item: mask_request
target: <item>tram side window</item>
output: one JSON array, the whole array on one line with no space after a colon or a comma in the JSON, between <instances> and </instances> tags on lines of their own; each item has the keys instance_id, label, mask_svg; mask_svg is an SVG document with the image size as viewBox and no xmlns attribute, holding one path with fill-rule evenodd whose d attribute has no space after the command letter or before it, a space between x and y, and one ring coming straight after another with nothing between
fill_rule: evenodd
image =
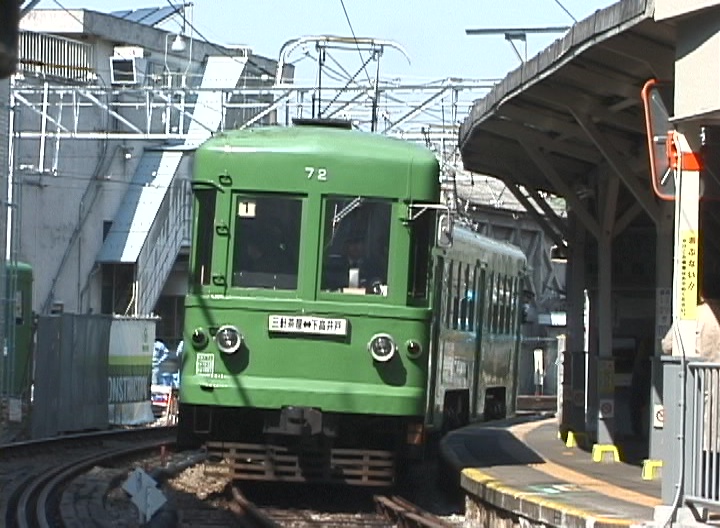
<instances>
[{"instance_id":1,"label":"tram side window","mask_svg":"<svg viewBox=\"0 0 720 528\"><path fill-rule=\"evenodd\" d=\"M514 278L508 276L508 287L507 310L507 333L511 336L514 332L515 320L514 316L515 310L515 289L516 287Z\"/></svg>"},{"instance_id":2,"label":"tram side window","mask_svg":"<svg viewBox=\"0 0 720 528\"><path fill-rule=\"evenodd\" d=\"M497 274L493 294L493 306L492 333L497 335L500 331L501 298L502 283L503 279L502 275Z\"/></svg>"},{"instance_id":3,"label":"tram side window","mask_svg":"<svg viewBox=\"0 0 720 528\"><path fill-rule=\"evenodd\" d=\"M460 302L460 330L473 331L474 327L473 321L475 308L474 271L469 264L464 263L460 263L460 277L462 277L460 285L460 293L461 297Z\"/></svg>"},{"instance_id":4,"label":"tram side window","mask_svg":"<svg viewBox=\"0 0 720 528\"><path fill-rule=\"evenodd\" d=\"M434 215L426 211L410 223L411 234L410 249L408 285L408 294L410 299L415 299L422 300L427 298L428 287L431 239L434 222Z\"/></svg>"},{"instance_id":5,"label":"tram side window","mask_svg":"<svg viewBox=\"0 0 720 528\"><path fill-rule=\"evenodd\" d=\"M518 278L513 278L511 282L510 321L510 334L513 335L516 333L517 327L518 293Z\"/></svg>"},{"instance_id":6,"label":"tram side window","mask_svg":"<svg viewBox=\"0 0 720 528\"><path fill-rule=\"evenodd\" d=\"M276 195L260 195L250 196L245 195L237 197L235 225L233 240L233 253L232 286L237 287L288 290L297 289L298 278L302 205L302 198Z\"/></svg>"},{"instance_id":7,"label":"tram side window","mask_svg":"<svg viewBox=\"0 0 720 528\"><path fill-rule=\"evenodd\" d=\"M443 295L445 305L443 312L444 324L445 328L451 328L453 300L452 294L453 274L453 262L445 259L443 283L443 287L446 287L450 295Z\"/></svg>"},{"instance_id":8,"label":"tram side window","mask_svg":"<svg viewBox=\"0 0 720 528\"><path fill-rule=\"evenodd\" d=\"M462 262L458 262L458 312L457 316L458 322L457 328L461 330L466 330L467 300L467 265Z\"/></svg>"},{"instance_id":9,"label":"tram side window","mask_svg":"<svg viewBox=\"0 0 720 528\"><path fill-rule=\"evenodd\" d=\"M464 292L462 289L462 282L461 263L459 262L453 264L453 271L452 296L453 301L452 306L452 328L457 329L459 328L461 296Z\"/></svg>"},{"instance_id":10,"label":"tram side window","mask_svg":"<svg viewBox=\"0 0 720 528\"><path fill-rule=\"evenodd\" d=\"M484 320L486 319L487 309L486 305L487 299L486 283L488 279L487 269L482 268L476 268L475 273L476 281L475 279L476 295L475 304L477 315L473 317L477 317L477 331L485 331Z\"/></svg>"},{"instance_id":11,"label":"tram side window","mask_svg":"<svg viewBox=\"0 0 720 528\"><path fill-rule=\"evenodd\" d=\"M197 286L210 284L213 245L214 237L214 228L216 197L216 190L202 190L194 191L194 209L197 221L194 236L194 257L192 275L192 283Z\"/></svg>"},{"instance_id":12,"label":"tram side window","mask_svg":"<svg viewBox=\"0 0 720 528\"><path fill-rule=\"evenodd\" d=\"M507 334L512 336L513 332L513 318L514 304L513 300L514 294L514 279L508 275L507 284L508 284L507 291Z\"/></svg>"},{"instance_id":13,"label":"tram side window","mask_svg":"<svg viewBox=\"0 0 720 528\"><path fill-rule=\"evenodd\" d=\"M510 336L512 333L512 310L513 308L512 303L513 283L513 279L509 276L505 276L504 301L504 312L503 333Z\"/></svg>"},{"instance_id":14,"label":"tram side window","mask_svg":"<svg viewBox=\"0 0 720 528\"><path fill-rule=\"evenodd\" d=\"M505 321L506 319L505 314L506 304L505 300L506 286L506 279L505 275L500 275L497 294L497 304L498 308L497 313L497 333L501 335L505 334Z\"/></svg>"},{"instance_id":15,"label":"tram side window","mask_svg":"<svg viewBox=\"0 0 720 528\"><path fill-rule=\"evenodd\" d=\"M511 333L511 322L510 318L511 312L511 278L507 276L505 277L504 298L504 303L503 308L504 314L503 329L503 333L507 335Z\"/></svg>"},{"instance_id":16,"label":"tram side window","mask_svg":"<svg viewBox=\"0 0 720 528\"><path fill-rule=\"evenodd\" d=\"M495 272L488 272L484 292L485 306L483 320L483 331L492 332L492 323L494 304Z\"/></svg>"},{"instance_id":17,"label":"tram side window","mask_svg":"<svg viewBox=\"0 0 720 528\"><path fill-rule=\"evenodd\" d=\"M477 300L476 289L476 278L475 269L469 266L468 265L467 274L467 288L466 292L467 306L467 316L466 318L467 322L466 326L467 330L471 332L475 330L475 310Z\"/></svg>"}]
</instances>

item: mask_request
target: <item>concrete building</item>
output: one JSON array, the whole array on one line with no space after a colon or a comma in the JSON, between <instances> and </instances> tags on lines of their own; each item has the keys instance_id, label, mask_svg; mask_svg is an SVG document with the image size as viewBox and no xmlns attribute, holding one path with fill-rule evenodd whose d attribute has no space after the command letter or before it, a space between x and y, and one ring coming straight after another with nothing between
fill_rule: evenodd
<instances>
[{"instance_id":1,"label":"concrete building","mask_svg":"<svg viewBox=\"0 0 720 528\"><path fill-rule=\"evenodd\" d=\"M11 82L12 132L0 147L0 167L12 167L11 201L17 214L9 225L14 257L32 264L35 276L33 309L39 313L63 310L80 313L158 314L161 318L156 332L172 345L180 339L190 213L189 173L193 149L216 130L250 119L254 110L241 105L254 98L267 102L267 95L246 92L273 83L277 62L254 54L248 47L223 47L198 39L191 28L177 34L157 27L173 18L186 16L171 7L106 14L87 10L32 10L21 19L20 69ZM8 130L8 112L0 113L0 126ZM0 84L0 95L7 101L8 84ZM266 113L260 122L272 123L276 114ZM283 76L292 79L292 66Z\"/></svg>"}]
</instances>

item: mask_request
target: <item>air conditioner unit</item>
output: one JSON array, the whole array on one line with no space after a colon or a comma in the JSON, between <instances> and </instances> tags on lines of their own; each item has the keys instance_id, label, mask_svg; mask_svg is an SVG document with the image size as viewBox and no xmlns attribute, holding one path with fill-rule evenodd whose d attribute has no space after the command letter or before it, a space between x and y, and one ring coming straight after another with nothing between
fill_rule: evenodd
<instances>
[{"instance_id":1,"label":"air conditioner unit","mask_svg":"<svg viewBox=\"0 0 720 528\"><path fill-rule=\"evenodd\" d=\"M110 59L111 84L136 85L144 83L147 66L147 62L144 56L144 50L136 46L119 46L114 49L114 54Z\"/></svg>"}]
</instances>

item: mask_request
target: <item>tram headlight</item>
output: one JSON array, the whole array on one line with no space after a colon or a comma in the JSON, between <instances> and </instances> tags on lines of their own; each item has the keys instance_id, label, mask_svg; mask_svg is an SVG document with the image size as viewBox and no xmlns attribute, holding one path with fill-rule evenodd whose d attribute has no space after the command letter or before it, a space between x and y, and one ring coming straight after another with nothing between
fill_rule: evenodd
<instances>
[{"instance_id":1,"label":"tram headlight","mask_svg":"<svg viewBox=\"0 0 720 528\"><path fill-rule=\"evenodd\" d=\"M423 351L421 345L418 341L410 339L405 343L407 352L407 356L412 359L416 359L421 356Z\"/></svg>"},{"instance_id":2,"label":"tram headlight","mask_svg":"<svg viewBox=\"0 0 720 528\"><path fill-rule=\"evenodd\" d=\"M229 354L235 353L240 347L243 340L243 336L238 330L238 329L231 325L226 325L219 328L215 336L215 340L219 350L224 353Z\"/></svg>"},{"instance_id":3,"label":"tram headlight","mask_svg":"<svg viewBox=\"0 0 720 528\"><path fill-rule=\"evenodd\" d=\"M368 344L368 349L373 359L379 362L387 362L394 356L397 347L391 335L382 333L374 335Z\"/></svg>"},{"instance_id":4,"label":"tram headlight","mask_svg":"<svg viewBox=\"0 0 720 528\"><path fill-rule=\"evenodd\" d=\"M199 350L203 349L207 346L208 342L208 336L206 332L203 328L196 328L193 332L191 336L191 341L195 349Z\"/></svg>"}]
</instances>

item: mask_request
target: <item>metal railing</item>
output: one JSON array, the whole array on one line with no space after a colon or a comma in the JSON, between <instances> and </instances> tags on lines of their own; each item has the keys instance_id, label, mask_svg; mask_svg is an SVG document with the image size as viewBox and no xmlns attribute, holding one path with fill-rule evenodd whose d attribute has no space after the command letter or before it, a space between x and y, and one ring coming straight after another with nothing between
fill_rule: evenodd
<instances>
[{"instance_id":1,"label":"metal railing","mask_svg":"<svg viewBox=\"0 0 720 528\"><path fill-rule=\"evenodd\" d=\"M19 72L36 74L43 77L76 82L87 83L95 81L97 77L94 67L94 49L91 45L81 42L50 34L21 31L19 37Z\"/></svg>"},{"instance_id":2,"label":"metal railing","mask_svg":"<svg viewBox=\"0 0 720 528\"><path fill-rule=\"evenodd\" d=\"M684 494L685 502L693 506L703 506L716 511L720 511L720 363L711 363L694 361L688 363L686 393L687 399L686 416L684 432L685 440L685 449Z\"/></svg>"},{"instance_id":3,"label":"metal railing","mask_svg":"<svg viewBox=\"0 0 720 528\"><path fill-rule=\"evenodd\" d=\"M45 133L32 120L15 130L16 135L28 139L41 137L87 139L109 138L122 139L184 139L188 124L196 114L196 102L207 90L200 88L169 89L165 87L147 86L130 87L72 86L51 85L47 87L27 84L13 89L18 106L40 116L45 125ZM380 92L384 101L379 114L378 132L423 143L444 141L456 143L460 109L468 108L477 97L487 92L491 85L450 81L428 86L412 84L382 86ZM313 88L298 85L237 88L233 86L210 90L220 94L222 117L220 130L272 124L290 125L292 118L312 117ZM367 100L367 87L351 87L340 91L323 106L323 117L351 119L362 129L369 123L372 109ZM98 131L95 126L98 111L111 115L118 123L112 130Z\"/></svg>"},{"instance_id":4,"label":"metal railing","mask_svg":"<svg viewBox=\"0 0 720 528\"><path fill-rule=\"evenodd\" d=\"M183 244L189 240L190 226L191 195L189 181L175 176L172 181L160 207L151 229L144 243L138 259L138 285L136 309L136 314L147 314L151 313L160 296L162 289Z\"/></svg>"}]
</instances>

